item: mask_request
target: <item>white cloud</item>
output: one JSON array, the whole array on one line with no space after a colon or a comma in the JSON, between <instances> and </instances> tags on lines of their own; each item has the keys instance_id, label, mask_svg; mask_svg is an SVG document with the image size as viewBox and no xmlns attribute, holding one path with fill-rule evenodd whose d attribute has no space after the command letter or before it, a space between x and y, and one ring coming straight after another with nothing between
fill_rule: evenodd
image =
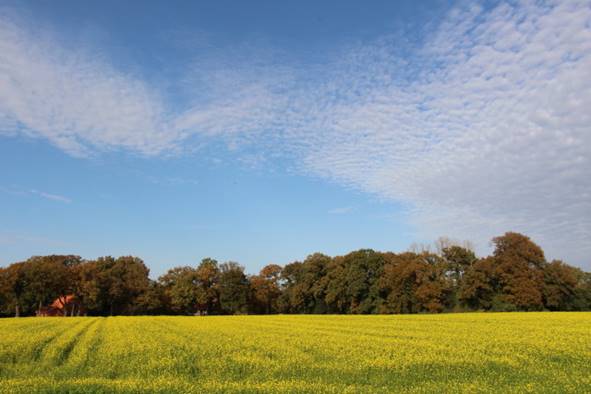
<instances>
[{"instance_id":1,"label":"white cloud","mask_svg":"<svg viewBox=\"0 0 591 394\"><path fill-rule=\"evenodd\" d=\"M265 155L290 158L302 171L412 206L411 216L421 237L433 238L443 234L462 239L472 239L483 248L491 237L508 230L523 231L541 243L550 255L588 266L591 253L591 41L591 6L588 1L563 1L554 3L523 2L513 5L501 4L492 9L471 5L454 9L439 24L424 29L418 48L405 47L398 35L346 49L331 61L313 66L278 65L274 61L251 63L224 59L190 65L181 86L193 100L180 110L172 112L159 93L144 82L84 53L65 49L52 40L41 41L13 23L0 19L0 132L18 132L45 138L72 154L87 154L96 150L122 148L150 155L189 149L191 136L220 137L239 155L244 144L251 146L247 154L265 164Z\"/></svg>"},{"instance_id":2,"label":"white cloud","mask_svg":"<svg viewBox=\"0 0 591 394\"><path fill-rule=\"evenodd\" d=\"M31 29L21 28L22 20L0 18L0 119L5 130L7 122L19 126L20 131L31 136L42 137L71 154L84 155L94 148L104 149L123 148L132 149L145 154L158 153L174 147L180 135L167 127L164 105L155 93L143 82L116 70L99 58L81 50L68 50L47 38L42 38Z\"/></svg>"},{"instance_id":3,"label":"white cloud","mask_svg":"<svg viewBox=\"0 0 591 394\"><path fill-rule=\"evenodd\" d=\"M287 99L279 93L285 88L277 88L278 82L283 85L289 69L244 61L234 64L231 59L217 58L188 65L186 73L178 82L179 88L192 98L182 107L165 102L163 93L146 82L112 66L95 48L72 48L63 44L48 31L40 31L13 12L10 18L0 16L0 134L14 135L17 131L30 136L43 138L72 155L87 156L97 151L124 149L145 155L174 154L184 151L192 151L196 144L189 146L185 142L190 136L212 137L225 134L229 146L246 142L268 130L276 124L278 112L287 105Z\"/></svg>"},{"instance_id":4,"label":"white cloud","mask_svg":"<svg viewBox=\"0 0 591 394\"><path fill-rule=\"evenodd\" d=\"M387 58L374 65L375 56L366 56L353 67L347 63L336 66L337 80L357 81L351 85L327 82L328 89L316 92L313 106L321 109L312 116L306 130L298 130L295 137L309 142L301 152L306 169L352 186L395 200L411 202L415 208L412 216L422 236L433 238L441 234L476 240L483 247L493 235L509 230L523 231L541 243L552 256L562 256L588 266L591 250L591 116L591 12L589 3L561 3L551 7L529 4L513 7L502 5L489 12L474 8L454 11L448 20L442 23L407 67L401 70L395 54L395 41L358 49L362 53L392 53L394 67L379 70ZM404 74L423 66L418 75ZM365 69L372 70L371 79L366 78ZM362 92L353 101L348 98ZM388 77L401 76L388 82Z\"/></svg>"}]
</instances>

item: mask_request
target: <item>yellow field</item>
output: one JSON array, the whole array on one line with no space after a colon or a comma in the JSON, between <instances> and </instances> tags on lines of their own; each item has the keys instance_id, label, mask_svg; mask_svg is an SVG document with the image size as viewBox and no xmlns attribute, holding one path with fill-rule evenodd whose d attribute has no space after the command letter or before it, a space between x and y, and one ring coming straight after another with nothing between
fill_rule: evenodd
<instances>
[{"instance_id":1,"label":"yellow field","mask_svg":"<svg viewBox=\"0 0 591 394\"><path fill-rule=\"evenodd\" d=\"M379 316L267 316L58 318L0 319L0 391L5 392L200 392L450 392L591 392L591 313L500 313L496 314L470 314Z\"/></svg>"}]
</instances>

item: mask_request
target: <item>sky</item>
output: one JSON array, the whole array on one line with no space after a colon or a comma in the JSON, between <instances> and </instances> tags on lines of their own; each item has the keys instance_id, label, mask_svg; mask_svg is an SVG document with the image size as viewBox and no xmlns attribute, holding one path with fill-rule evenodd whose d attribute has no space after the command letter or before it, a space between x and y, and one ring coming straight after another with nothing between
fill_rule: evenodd
<instances>
[{"instance_id":1,"label":"sky","mask_svg":"<svg viewBox=\"0 0 591 394\"><path fill-rule=\"evenodd\" d=\"M591 1L524 2L372 1L361 3L345 1L160 2L0 1L0 266L34 255L72 253L90 259L105 255L137 255L144 259L154 278L175 265L196 265L204 256L240 262L252 274L268 263L285 264L319 251L333 256L361 248L403 252L414 242L429 243L441 236L472 241L479 256L491 253L491 238L510 230L525 233L543 248L548 259L558 259L591 270Z\"/></svg>"}]
</instances>

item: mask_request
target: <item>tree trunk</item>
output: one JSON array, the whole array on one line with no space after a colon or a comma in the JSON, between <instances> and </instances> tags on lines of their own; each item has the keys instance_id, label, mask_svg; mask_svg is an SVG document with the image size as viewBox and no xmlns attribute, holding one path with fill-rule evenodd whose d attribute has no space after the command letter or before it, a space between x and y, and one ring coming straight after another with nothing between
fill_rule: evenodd
<instances>
[{"instance_id":1,"label":"tree trunk","mask_svg":"<svg viewBox=\"0 0 591 394\"><path fill-rule=\"evenodd\" d=\"M40 300L38 305L37 316L39 316L41 311L42 305L42 301Z\"/></svg>"},{"instance_id":2,"label":"tree trunk","mask_svg":"<svg viewBox=\"0 0 591 394\"><path fill-rule=\"evenodd\" d=\"M17 303L15 306L15 316L16 318L20 317L20 305Z\"/></svg>"}]
</instances>

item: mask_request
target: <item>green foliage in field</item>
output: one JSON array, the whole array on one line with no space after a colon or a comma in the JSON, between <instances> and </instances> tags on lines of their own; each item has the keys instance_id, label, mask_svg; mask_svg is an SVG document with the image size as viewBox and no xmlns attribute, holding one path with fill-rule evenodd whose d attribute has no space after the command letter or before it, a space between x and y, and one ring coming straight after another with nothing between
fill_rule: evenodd
<instances>
[{"instance_id":1,"label":"green foliage in field","mask_svg":"<svg viewBox=\"0 0 591 394\"><path fill-rule=\"evenodd\" d=\"M0 391L24 393L39 392L159 392L336 392L591 392L591 313L500 313L494 314L411 315L393 316L267 316L39 318L0 319Z\"/></svg>"}]
</instances>

